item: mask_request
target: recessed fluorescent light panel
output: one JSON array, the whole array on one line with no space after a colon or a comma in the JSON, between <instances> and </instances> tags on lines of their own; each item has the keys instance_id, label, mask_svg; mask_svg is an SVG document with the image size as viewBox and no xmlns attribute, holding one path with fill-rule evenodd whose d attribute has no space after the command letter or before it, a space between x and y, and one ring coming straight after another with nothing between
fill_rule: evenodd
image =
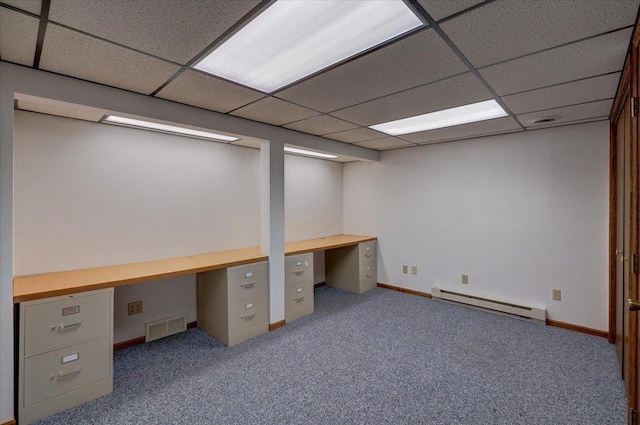
<instances>
[{"instance_id":1,"label":"recessed fluorescent light panel","mask_svg":"<svg viewBox=\"0 0 640 425\"><path fill-rule=\"evenodd\" d=\"M394 136L424 131L442 128L509 116L495 100L489 100L481 102L448 109L430 113L407 118L371 126L369 128Z\"/></svg>"},{"instance_id":2,"label":"recessed fluorescent light panel","mask_svg":"<svg viewBox=\"0 0 640 425\"><path fill-rule=\"evenodd\" d=\"M402 0L351 1L339 0L306 1L302 0L278 0L196 64L196 69L269 93L361 52L423 25L423 23Z\"/></svg>"},{"instance_id":3,"label":"recessed fluorescent light panel","mask_svg":"<svg viewBox=\"0 0 640 425\"><path fill-rule=\"evenodd\" d=\"M196 130L188 128L162 124L134 119L109 115L102 122L113 124L156 131L166 133L174 134L202 139L218 141L231 142L239 140L239 138L208 132Z\"/></svg>"},{"instance_id":4,"label":"recessed fluorescent light panel","mask_svg":"<svg viewBox=\"0 0 640 425\"><path fill-rule=\"evenodd\" d=\"M322 153L311 151L300 149L288 147L284 147L284 151L290 153L315 157L326 159L332 159L340 157L336 155Z\"/></svg>"}]
</instances>

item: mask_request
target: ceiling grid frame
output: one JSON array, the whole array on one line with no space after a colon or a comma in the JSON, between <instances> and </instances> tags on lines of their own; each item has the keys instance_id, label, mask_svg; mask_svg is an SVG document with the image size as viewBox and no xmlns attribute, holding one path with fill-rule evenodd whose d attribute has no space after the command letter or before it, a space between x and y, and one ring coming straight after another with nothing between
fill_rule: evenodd
<instances>
[{"instance_id":1,"label":"ceiling grid frame","mask_svg":"<svg viewBox=\"0 0 640 425\"><path fill-rule=\"evenodd\" d=\"M593 35L512 58L475 68L439 26L439 25L494 2L496 0L487 0L435 21L417 0L402 0L408 4L426 24L397 37L401 39L409 37L418 32L433 28L445 42L470 70L490 92L501 106L521 127L525 131L548 127L548 126L532 128L523 125L486 80L480 75L478 71L487 67L501 64L598 37L633 27L627 26ZM1 7L38 19L40 23L38 34L38 44L33 67L37 69L39 64L35 60L41 54L46 26L50 24L94 38L180 67L178 71L160 87L150 95L153 96L172 81L188 69L204 74L211 78L221 80L245 88L243 85L215 76L202 72L191 67L197 60L230 37L253 18L249 16L257 10L262 11L276 0L264 0L243 18L226 31L200 54L184 65L172 61L81 30L50 20L45 12L45 4L49 7L51 0L43 0L41 16L6 4L0 0ZM328 112L322 112L308 106L304 106L292 101L279 98L276 94L282 90L298 84L337 67L380 49L400 40L392 39L330 66L280 89L270 94L265 92L263 97L231 110L227 114L270 97L301 107L315 111L319 115L313 116L329 115L334 112L368 102L384 98L419 87L428 85L464 74L456 74L439 80L389 94ZM592 78L603 75L609 75L622 71L614 71L605 73L521 91L508 94L510 96ZM345 119L338 118L357 126L354 130L368 128ZM609 99L599 99L592 101L563 106L567 107L585 104ZM536 113L559 108L555 107L526 113ZM281 127L303 120L277 125ZM323 134L329 136L340 131ZM566 122L558 125L568 125L572 122ZM85 80L98 84L102 84L89 80ZM168 100L172 102L181 103L176 101ZM131 91L124 89L117 87L122 90ZM198 106L188 105L197 108Z\"/></svg>"}]
</instances>

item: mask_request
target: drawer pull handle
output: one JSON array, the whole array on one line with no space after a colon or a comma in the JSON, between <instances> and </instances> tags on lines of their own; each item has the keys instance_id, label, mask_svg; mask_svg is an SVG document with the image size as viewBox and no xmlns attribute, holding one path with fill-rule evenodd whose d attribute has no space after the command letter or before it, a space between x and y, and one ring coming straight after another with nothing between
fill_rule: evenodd
<instances>
[{"instance_id":1,"label":"drawer pull handle","mask_svg":"<svg viewBox=\"0 0 640 425\"><path fill-rule=\"evenodd\" d=\"M253 282L241 284L241 287L247 289L251 288L255 286L255 281Z\"/></svg>"},{"instance_id":2,"label":"drawer pull handle","mask_svg":"<svg viewBox=\"0 0 640 425\"><path fill-rule=\"evenodd\" d=\"M249 315L243 315L241 318L245 320L250 320L254 318L255 316L255 312Z\"/></svg>"},{"instance_id":3,"label":"drawer pull handle","mask_svg":"<svg viewBox=\"0 0 640 425\"><path fill-rule=\"evenodd\" d=\"M304 295L296 298L294 298L294 301L299 302L303 300L304 299Z\"/></svg>"},{"instance_id":4,"label":"drawer pull handle","mask_svg":"<svg viewBox=\"0 0 640 425\"><path fill-rule=\"evenodd\" d=\"M369 274L367 274L366 277L369 278L372 276Z\"/></svg>"},{"instance_id":5,"label":"drawer pull handle","mask_svg":"<svg viewBox=\"0 0 640 425\"><path fill-rule=\"evenodd\" d=\"M82 321L79 322L70 324L60 324L59 328L61 331L78 328L82 323Z\"/></svg>"},{"instance_id":6,"label":"drawer pull handle","mask_svg":"<svg viewBox=\"0 0 640 425\"><path fill-rule=\"evenodd\" d=\"M300 270L302 271L294 271L293 274L297 276L298 276L304 273L304 270Z\"/></svg>"},{"instance_id":7,"label":"drawer pull handle","mask_svg":"<svg viewBox=\"0 0 640 425\"><path fill-rule=\"evenodd\" d=\"M366 253L365 256L367 257L371 257L371 254L370 253Z\"/></svg>"},{"instance_id":8,"label":"drawer pull handle","mask_svg":"<svg viewBox=\"0 0 640 425\"><path fill-rule=\"evenodd\" d=\"M62 380L67 379L71 377L76 376L81 372L81 368L77 369L77 370L63 374L64 373L59 373L58 378L58 380Z\"/></svg>"}]
</instances>

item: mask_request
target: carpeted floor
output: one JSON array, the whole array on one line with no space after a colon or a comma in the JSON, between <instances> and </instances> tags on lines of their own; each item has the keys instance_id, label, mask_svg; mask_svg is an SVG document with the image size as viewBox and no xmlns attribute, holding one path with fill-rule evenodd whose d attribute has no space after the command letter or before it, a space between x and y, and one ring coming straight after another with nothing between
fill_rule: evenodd
<instances>
[{"instance_id":1,"label":"carpeted floor","mask_svg":"<svg viewBox=\"0 0 640 425\"><path fill-rule=\"evenodd\" d=\"M615 348L602 338L532 323L378 288L360 296L324 286L316 290L316 313L229 349L198 329L115 353L114 393L38 422L38 424L434 424L626 424L626 394L619 376Z\"/></svg>"}]
</instances>

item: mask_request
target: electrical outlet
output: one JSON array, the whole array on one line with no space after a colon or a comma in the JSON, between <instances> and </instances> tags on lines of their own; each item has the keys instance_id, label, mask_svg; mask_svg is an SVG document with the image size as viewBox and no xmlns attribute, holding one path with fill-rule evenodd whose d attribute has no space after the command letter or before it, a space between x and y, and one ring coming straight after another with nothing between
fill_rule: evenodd
<instances>
[{"instance_id":1,"label":"electrical outlet","mask_svg":"<svg viewBox=\"0 0 640 425\"><path fill-rule=\"evenodd\" d=\"M464 274L462 274L461 281L462 284L468 284L468 275Z\"/></svg>"},{"instance_id":2,"label":"electrical outlet","mask_svg":"<svg viewBox=\"0 0 640 425\"><path fill-rule=\"evenodd\" d=\"M417 273L417 266L413 266L411 267L412 273L412 274L416 275Z\"/></svg>"},{"instance_id":3,"label":"electrical outlet","mask_svg":"<svg viewBox=\"0 0 640 425\"><path fill-rule=\"evenodd\" d=\"M128 303L128 315L133 315L142 313L142 301L138 301L134 302Z\"/></svg>"},{"instance_id":4,"label":"electrical outlet","mask_svg":"<svg viewBox=\"0 0 640 425\"><path fill-rule=\"evenodd\" d=\"M553 289L552 292L552 299L555 301L561 301L561 290L559 289Z\"/></svg>"},{"instance_id":5,"label":"electrical outlet","mask_svg":"<svg viewBox=\"0 0 640 425\"><path fill-rule=\"evenodd\" d=\"M402 268L402 272L405 274L409 273L408 272L408 267L407 265L403 265Z\"/></svg>"}]
</instances>

